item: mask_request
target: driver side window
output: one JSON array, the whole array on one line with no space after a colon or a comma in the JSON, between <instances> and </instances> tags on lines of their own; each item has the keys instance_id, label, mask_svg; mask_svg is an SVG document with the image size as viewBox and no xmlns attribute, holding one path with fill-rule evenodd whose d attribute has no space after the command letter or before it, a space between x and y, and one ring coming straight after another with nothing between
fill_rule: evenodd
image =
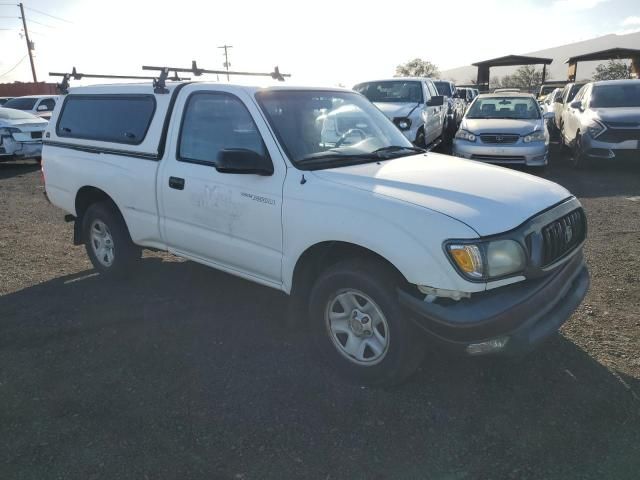
<instances>
[{"instance_id":1,"label":"driver side window","mask_svg":"<svg viewBox=\"0 0 640 480\"><path fill-rule=\"evenodd\" d=\"M187 102L183 116L179 142L178 160L188 162L215 165L221 151L227 149L243 149L253 151L263 156L267 156L266 148L251 115L242 101L233 95L221 92L192 93Z\"/></svg>"}]
</instances>

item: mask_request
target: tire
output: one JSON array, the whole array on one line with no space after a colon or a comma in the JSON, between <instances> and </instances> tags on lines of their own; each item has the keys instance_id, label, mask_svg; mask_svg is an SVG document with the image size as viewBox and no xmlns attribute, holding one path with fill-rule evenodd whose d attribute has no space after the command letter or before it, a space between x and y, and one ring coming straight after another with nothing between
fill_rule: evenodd
<instances>
[{"instance_id":1,"label":"tire","mask_svg":"<svg viewBox=\"0 0 640 480\"><path fill-rule=\"evenodd\" d=\"M424 128L422 127L421 126L417 133L416 138L414 145L419 148L426 148L426 141L425 137Z\"/></svg>"},{"instance_id":2,"label":"tire","mask_svg":"<svg viewBox=\"0 0 640 480\"><path fill-rule=\"evenodd\" d=\"M82 229L86 252L95 269L101 273L123 278L130 273L135 263L139 261L141 256L141 249L132 242L125 222L117 208L110 202L98 202L89 206L84 215Z\"/></svg>"},{"instance_id":3,"label":"tire","mask_svg":"<svg viewBox=\"0 0 640 480\"><path fill-rule=\"evenodd\" d=\"M578 170L587 167L587 160L582 150L582 144L581 135L577 133L574 145L571 151L570 160L571 165L573 168Z\"/></svg>"},{"instance_id":4,"label":"tire","mask_svg":"<svg viewBox=\"0 0 640 480\"><path fill-rule=\"evenodd\" d=\"M355 259L339 263L323 272L312 289L309 308L314 342L319 355L340 374L359 384L374 386L389 386L402 382L415 372L425 353L425 342L398 302L396 289L399 284L397 277L388 267L374 260Z\"/></svg>"}]
</instances>

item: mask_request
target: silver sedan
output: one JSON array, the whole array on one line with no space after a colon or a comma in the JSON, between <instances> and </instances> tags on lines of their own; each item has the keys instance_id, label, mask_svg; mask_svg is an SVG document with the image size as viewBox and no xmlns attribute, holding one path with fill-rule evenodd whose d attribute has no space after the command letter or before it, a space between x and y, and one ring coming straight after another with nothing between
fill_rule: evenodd
<instances>
[{"instance_id":1,"label":"silver sedan","mask_svg":"<svg viewBox=\"0 0 640 480\"><path fill-rule=\"evenodd\" d=\"M475 99L468 109L453 142L453 154L458 157L498 164L519 164L528 166L543 167L548 164L549 136L545 121L553 114L543 112L533 95L520 93L500 93L498 94L481 94Z\"/></svg>"}]
</instances>

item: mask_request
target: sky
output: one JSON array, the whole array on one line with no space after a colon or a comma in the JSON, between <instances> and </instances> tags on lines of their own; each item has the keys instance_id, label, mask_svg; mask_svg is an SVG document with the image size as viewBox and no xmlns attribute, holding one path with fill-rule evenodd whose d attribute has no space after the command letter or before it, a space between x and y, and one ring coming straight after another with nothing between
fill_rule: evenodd
<instances>
[{"instance_id":1,"label":"sky","mask_svg":"<svg viewBox=\"0 0 640 480\"><path fill-rule=\"evenodd\" d=\"M238 0L214 1L176 0L171 1L123 0L96 1L82 0L25 0L28 28L35 45L35 63L39 80L56 81L48 76L49 71L68 71L75 65L80 73L141 74L140 65L189 66L194 58L202 68L223 69L223 51L217 47L226 43L234 47L229 50L231 69L269 72L277 64L282 72L292 73L291 84L352 86L359 81L393 76L396 65L417 57L433 62L442 70L508 54L519 54L566 44L612 33L628 33L640 30L640 11L637 0L497 0L438 2L419 0L390 1L324 0L315 2L271 0ZM31 81L31 75L18 7L6 0L0 0L0 82ZM236 78L239 83L256 83L255 79Z\"/></svg>"}]
</instances>

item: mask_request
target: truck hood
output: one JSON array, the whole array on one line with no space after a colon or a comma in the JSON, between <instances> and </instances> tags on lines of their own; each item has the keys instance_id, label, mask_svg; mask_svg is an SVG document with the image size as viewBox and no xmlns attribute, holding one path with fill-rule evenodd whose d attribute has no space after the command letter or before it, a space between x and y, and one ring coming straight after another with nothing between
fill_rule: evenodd
<instances>
[{"instance_id":1,"label":"truck hood","mask_svg":"<svg viewBox=\"0 0 640 480\"><path fill-rule=\"evenodd\" d=\"M380 102L374 102L374 105L385 114L388 118L392 119L398 117L407 117L421 104L412 102L410 103Z\"/></svg>"},{"instance_id":2,"label":"truck hood","mask_svg":"<svg viewBox=\"0 0 640 480\"><path fill-rule=\"evenodd\" d=\"M481 236L485 236L504 232L515 228L534 215L570 197L570 193L558 184L524 173L505 168L434 153L428 153L379 162L315 171L316 175L325 180L368 191L376 195L389 197L436 211L465 223Z\"/></svg>"},{"instance_id":3,"label":"truck hood","mask_svg":"<svg viewBox=\"0 0 640 480\"><path fill-rule=\"evenodd\" d=\"M542 129L542 123L541 119L520 120L521 119L475 119L465 118L462 123L461 128L474 134L491 133L498 133L526 135L536 130Z\"/></svg>"},{"instance_id":4,"label":"truck hood","mask_svg":"<svg viewBox=\"0 0 640 480\"><path fill-rule=\"evenodd\" d=\"M595 117L603 121L608 125L612 127L625 128L636 128L640 127L640 107L628 107L626 108L597 108L593 110Z\"/></svg>"}]
</instances>

